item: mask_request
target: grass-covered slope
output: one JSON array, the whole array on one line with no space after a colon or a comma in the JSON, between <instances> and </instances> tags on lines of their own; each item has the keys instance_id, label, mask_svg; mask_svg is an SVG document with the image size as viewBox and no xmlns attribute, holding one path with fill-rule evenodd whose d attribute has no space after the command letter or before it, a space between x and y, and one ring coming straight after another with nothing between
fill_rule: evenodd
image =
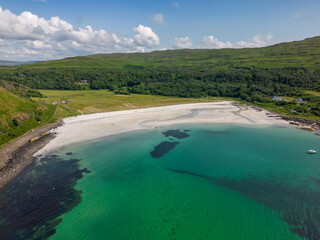
<instances>
[{"instance_id":1,"label":"grass-covered slope","mask_svg":"<svg viewBox=\"0 0 320 240\"><path fill-rule=\"evenodd\" d=\"M56 108L55 106L45 105L40 104L33 101L27 96L28 89L22 86L12 85L4 82L0 82L0 146L9 141L23 134L29 130L36 127L43 125L50 122Z\"/></svg>"},{"instance_id":2,"label":"grass-covered slope","mask_svg":"<svg viewBox=\"0 0 320 240\"><path fill-rule=\"evenodd\" d=\"M316 68L320 67L320 36L299 41L279 44L272 46L261 48L233 49L221 49L217 50L199 49L193 49L158 51L147 53L115 54L101 54L88 56L67 58L65 59L46 62L41 62L34 64L23 66L24 69L49 68L97 68L120 69L148 69L162 67L168 68L186 66L197 66L202 68L208 66L216 68L233 67L248 67L271 68L294 67Z\"/></svg>"}]
</instances>

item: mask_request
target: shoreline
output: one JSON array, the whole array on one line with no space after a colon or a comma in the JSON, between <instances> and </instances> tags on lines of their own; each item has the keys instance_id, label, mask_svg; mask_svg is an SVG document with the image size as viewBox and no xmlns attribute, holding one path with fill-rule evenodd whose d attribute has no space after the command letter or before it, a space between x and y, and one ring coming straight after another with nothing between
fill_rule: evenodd
<instances>
[{"instance_id":1,"label":"shoreline","mask_svg":"<svg viewBox=\"0 0 320 240\"><path fill-rule=\"evenodd\" d=\"M0 190L8 183L13 179L19 175L24 169L33 164L34 160L34 154L42 148L53 139L56 137L54 133L45 134L49 131L62 125L63 121L61 119L60 121L37 128L31 130L25 134L10 142L2 148L0 150ZM38 139L34 141L29 141L32 139Z\"/></svg>"},{"instance_id":2,"label":"shoreline","mask_svg":"<svg viewBox=\"0 0 320 240\"><path fill-rule=\"evenodd\" d=\"M240 124L256 126L263 125L284 125L289 126L289 122L284 120L280 117L269 117L270 111L255 108L247 105L242 106L230 101L224 101L222 102L199 103L174 105L168 106L119 111L76 116L64 119L64 124L50 132L56 134L56 137L34 155L36 157L41 156L70 145L111 136L124 133L140 130L155 129L153 128L182 124Z\"/></svg>"},{"instance_id":3,"label":"shoreline","mask_svg":"<svg viewBox=\"0 0 320 240\"><path fill-rule=\"evenodd\" d=\"M21 173L24 169L33 164L35 159L42 156L53 152L66 146L116 135L139 130L156 129L154 128L184 124L236 124L256 126L269 125L280 125L291 126L289 120L283 119L281 115L275 114L267 110L247 105L241 105L236 102L228 101L221 102L196 103L188 104L182 104L148 108L89 114L66 118L55 123L34 129L4 146L0 151L0 189ZM31 142L29 140L40 136L45 133L48 133L37 141Z\"/></svg>"}]
</instances>

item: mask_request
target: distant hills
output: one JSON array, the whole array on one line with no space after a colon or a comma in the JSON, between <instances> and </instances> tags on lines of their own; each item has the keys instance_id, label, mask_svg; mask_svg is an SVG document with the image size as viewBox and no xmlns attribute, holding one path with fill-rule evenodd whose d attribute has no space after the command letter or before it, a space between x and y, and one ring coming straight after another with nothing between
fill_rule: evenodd
<instances>
[{"instance_id":1,"label":"distant hills","mask_svg":"<svg viewBox=\"0 0 320 240\"><path fill-rule=\"evenodd\" d=\"M305 40L278 44L271 46L260 48L232 49L188 49L176 50L156 51L148 53L110 54L102 54L69 58L58 60L37 63L24 66L26 68L95 68L118 69L128 70L133 69L138 69L169 68L192 67L196 66L204 69L204 65L211 68L225 68L229 67L244 68L248 67L269 68L295 67L316 68L320 68L320 37L313 37Z\"/></svg>"},{"instance_id":2,"label":"distant hills","mask_svg":"<svg viewBox=\"0 0 320 240\"><path fill-rule=\"evenodd\" d=\"M0 60L0 67L10 67L23 65L35 63L38 61L30 61L24 62L12 61Z\"/></svg>"}]
</instances>

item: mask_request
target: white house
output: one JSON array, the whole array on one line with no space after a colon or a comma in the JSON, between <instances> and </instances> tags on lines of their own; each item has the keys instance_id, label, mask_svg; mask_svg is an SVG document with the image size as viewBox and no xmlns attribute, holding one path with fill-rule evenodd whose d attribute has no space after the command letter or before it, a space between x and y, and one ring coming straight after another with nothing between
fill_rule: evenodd
<instances>
[{"instance_id":1,"label":"white house","mask_svg":"<svg viewBox=\"0 0 320 240\"><path fill-rule=\"evenodd\" d=\"M278 101L282 101L283 100L282 97L278 96L274 96L273 95L272 100Z\"/></svg>"}]
</instances>

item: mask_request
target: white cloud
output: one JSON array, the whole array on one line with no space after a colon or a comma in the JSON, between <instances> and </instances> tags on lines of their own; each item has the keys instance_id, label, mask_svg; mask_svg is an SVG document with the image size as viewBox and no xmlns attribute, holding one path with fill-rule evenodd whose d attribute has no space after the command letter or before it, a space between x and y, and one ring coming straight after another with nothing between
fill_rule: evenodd
<instances>
[{"instance_id":1,"label":"white cloud","mask_svg":"<svg viewBox=\"0 0 320 240\"><path fill-rule=\"evenodd\" d=\"M164 17L162 13L156 13L158 14L154 14L152 18L152 21L159 25L164 25L165 23Z\"/></svg>"},{"instance_id":2,"label":"white cloud","mask_svg":"<svg viewBox=\"0 0 320 240\"><path fill-rule=\"evenodd\" d=\"M150 27L142 26L144 25L139 25L139 26L134 28L134 32L138 33L134 36L135 43L140 46L144 46L149 47L159 46L160 42L159 37L154 33Z\"/></svg>"},{"instance_id":3,"label":"white cloud","mask_svg":"<svg viewBox=\"0 0 320 240\"><path fill-rule=\"evenodd\" d=\"M174 47L177 48L192 48L193 46L191 39L188 37L183 37L181 38L175 38L175 42Z\"/></svg>"},{"instance_id":4,"label":"white cloud","mask_svg":"<svg viewBox=\"0 0 320 240\"><path fill-rule=\"evenodd\" d=\"M174 0L173 5L178 8L180 7L180 6L179 2L175 1Z\"/></svg>"},{"instance_id":5,"label":"white cloud","mask_svg":"<svg viewBox=\"0 0 320 240\"><path fill-rule=\"evenodd\" d=\"M218 39L211 35L212 36L203 37L201 45L202 48L216 49L227 48L232 48L232 44L228 41L229 42L223 42L218 40Z\"/></svg>"},{"instance_id":6,"label":"white cloud","mask_svg":"<svg viewBox=\"0 0 320 240\"><path fill-rule=\"evenodd\" d=\"M231 48L249 48L262 47L267 46L273 43L272 41L273 39L273 35L274 34L270 33L266 35L257 35L255 36L251 39L245 41L243 40L240 41L235 43L231 43L230 41L223 42L218 40L218 39L213 36L209 36L203 37L202 42L200 46L202 48L214 49Z\"/></svg>"},{"instance_id":7,"label":"white cloud","mask_svg":"<svg viewBox=\"0 0 320 240\"><path fill-rule=\"evenodd\" d=\"M0 51L6 55L15 58L15 55L23 59L36 58L40 60L45 59L59 58L69 56L91 54L105 52L125 52L144 51L160 44L160 40L156 33L154 33L150 27L140 25L132 29L136 34L131 38L123 37L115 33L110 33L104 30L94 30L90 25L83 28L76 27L58 17L53 17L49 19L41 18L29 12L24 12L19 15L17 15L8 10L3 10L0 6L0 33L1 45L3 42L8 45Z\"/></svg>"},{"instance_id":8,"label":"white cloud","mask_svg":"<svg viewBox=\"0 0 320 240\"><path fill-rule=\"evenodd\" d=\"M272 33L268 33L267 35L257 35L253 37L253 38L246 41L240 41L234 44L233 48L249 48L262 47L270 45L273 43L273 39L274 37Z\"/></svg>"}]
</instances>

